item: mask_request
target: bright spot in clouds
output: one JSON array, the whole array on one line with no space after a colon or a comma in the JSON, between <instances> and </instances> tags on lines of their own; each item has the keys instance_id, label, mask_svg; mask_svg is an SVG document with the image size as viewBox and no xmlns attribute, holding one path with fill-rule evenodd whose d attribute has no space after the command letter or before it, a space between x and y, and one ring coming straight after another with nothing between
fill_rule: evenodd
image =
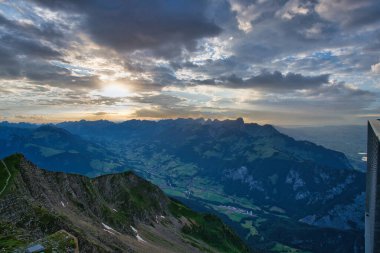
<instances>
[{"instance_id":1,"label":"bright spot in clouds","mask_svg":"<svg viewBox=\"0 0 380 253\"><path fill-rule=\"evenodd\" d=\"M46 1L24 0L20 1L0 0L0 120L17 121L50 122L85 119L93 120L102 119L121 121L133 118L159 119L180 117L229 118L244 117L246 121L286 125L364 124L368 118L379 118L380 104L380 39L380 0L322 0L314 1L292 0L275 1L261 0L254 1L240 0L214 1L115 1L60 1L60 5Z\"/></svg>"},{"instance_id":2,"label":"bright spot in clouds","mask_svg":"<svg viewBox=\"0 0 380 253\"><path fill-rule=\"evenodd\" d=\"M94 95L99 95L105 97L117 98L118 97L124 97L131 96L131 93L125 85L117 84L109 84L98 90L94 91L93 94Z\"/></svg>"}]
</instances>

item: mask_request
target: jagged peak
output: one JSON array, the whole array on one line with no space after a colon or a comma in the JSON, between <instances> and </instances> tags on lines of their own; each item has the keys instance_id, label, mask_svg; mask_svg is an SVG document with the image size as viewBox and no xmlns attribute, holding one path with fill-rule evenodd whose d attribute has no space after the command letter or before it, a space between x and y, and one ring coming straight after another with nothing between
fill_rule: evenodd
<instances>
[{"instance_id":1,"label":"jagged peak","mask_svg":"<svg viewBox=\"0 0 380 253\"><path fill-rule=\"evenodd\" d=\"M12 160L23 161L27 161L27 159L23 153L16 153L12 154L8 156L3 158L2 160Z\"/></svg>"},{"instance_id":2,"label":"jagged peak","mask_svg":"<svg viewBox=\"0 0 380 253\"><path fill-rule=\"evenodd\" d=\"M53 131L62 133L70 135L73 135L70 132L62 128L49 124L45 125L43 125L39 127L34 130L35 132L42 131Z\"/></svg>"},{"instance_id":3,"label":"jagged peak","mask_svg":"<svg viewBox=\"0 0 380 253\"><path fill-rule=\"evenodd\" d=\"M266 124L261 126L269 130L273 131L273 133L280 133L273 125L269 124Z\"/></svg>"}]
</instances>

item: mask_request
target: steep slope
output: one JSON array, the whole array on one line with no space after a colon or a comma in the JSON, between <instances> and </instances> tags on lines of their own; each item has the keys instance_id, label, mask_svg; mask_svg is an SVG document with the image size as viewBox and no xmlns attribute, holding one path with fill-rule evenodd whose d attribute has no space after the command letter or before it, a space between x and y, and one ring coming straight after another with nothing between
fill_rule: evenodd
<instances>
[{"instance_id":1,"label":"steep slope","mask_svg":"<svg viewBox=\"0 0 380 253\"><path fill-rule=\"evenodd\" d=\"M27 128L0 126L0 146L5 148L0 150L0 156L5 156L19 152L24 154L31 160L39 166L51 170L62 171L92 176L106 173L111 171L115 172L124 170L126 162L121 158L117 157L109 151L100 145L84 140L80 137L72 134L66 130L49 125L45 125L34 129Z\"/></svg>"},{"instance_id":2,"label":"steep slope","mask_svg":"<svg viewBox=\"0 0 380 253\"><path fill-rule=\"evenodd\" d=\"M92 179L82 176L41 170L27 160L21 155L13 155L4 159L5 165L0 165L0 170L9 170L12 174L4 192L0 196L0 226L7 229L0 229L0 251L9 252L16 249L22 249L32 242L48 236L62 230L66 231L78 239L80 252L248 252L240 240L215 216L196 213L190 210L181 204L173 201L166 197L160 189L130 172L103 176Z\"/></svg>"},{"instance_id":3,"label":"steep slope","mask_svg":"<svg viewBox=\"0 0 380 253\"><path fill-rule=\"evenodd\" d=\"M156 173L162 170L167 173L173 173L176 177L197 176L218 182L223 182L223 187L225 192L232 195L244 196L248 195L258 201L273 205L275 204L290 212L299 214L298 219L312 210L320 209L322 203L324 209L329 209L340 202L336 197L347 200L351 197L351 201L364 190L364 174L355 172L343 154L306 141L297 141L280 133L270 125L260 126L256 124L244 124L243 119L224 121L212 121L179 119L180 120L165 120L157 122L141 121L129 121L119 124L110 123L105 125L109 126L111 130L106 130L102 136L97 134L95 138L107 138L112 141L112 145L121 144L114 150L121 150L121 155L126 155L136 165L152 159L166 159L166 164L159 164ZM92 126L98 126L93 122L88 122L87 134L93 133ZM188 167L185 172L177 167L184 165ZM83 120L80 124L83 130L86 123ZM72 126L67 128L71 131L75 131ZM146 167L148 171L151 166L140 166ZM175 161L179 162L174 166Z\"/></svg>"},{"instance_id":4,"label":"steep slope","mask_svg":"<svg viewBox=\"0 0 380 253\"><path fill-rule=\"evenodd\" d=\"M252 246L275 252L281 251L285 247L316 252L326 252L330 249L334 252L354 252L362 249L363 245L362 237L364 204L364 173L354 170L343 153L324 148L307 141L297 141L279 132L271 125L246 124L242 119L221 121L182 119L177 120L147 121L132 120L121 123L103 122L66 122L58 125L92 141L101 141L111 150L128 159L130 165L140 174L161 187L167 193L184 201L195 208L211 210L215 212L238 231L240 235Z\"/></svg>"},{"instance_id":5,"label":"steep slope","mask_svg":"<svg viewBox=\"0 0 380 253\"><path fill-rule=\"evenodd\" d=\"M296 127L292 128L276 127L279 131L292 137L298 140L307 140L337 151L343 152L348 158L355 168L361 171L366 171L366 163L363 158L367 149L367 125L343 125L341 126L306 127Z\"/></svg>"}]
</instances>

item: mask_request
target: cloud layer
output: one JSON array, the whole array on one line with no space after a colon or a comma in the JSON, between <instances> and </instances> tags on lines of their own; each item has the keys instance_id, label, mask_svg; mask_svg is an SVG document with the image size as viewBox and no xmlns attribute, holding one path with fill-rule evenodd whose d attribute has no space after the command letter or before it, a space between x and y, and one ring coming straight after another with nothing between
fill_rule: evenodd
<instances>
[{"instance_id":1,"label":"cloud layer","mask_svg":"<svg viewBox=\"0 0 380 253\"><path fill-rule=\"evenodd\" d=\"M80 1L4 0L0 5L0 119L14 120L57 121L61 119L100 118L119 120L136 117L149 118L199 117L234 118L242 116L252 121L282 124L327 124L364 123L366 117L380 117L380 102L377 98L380 90L380 65L378 56L380 52L380 3L375 0L310 1L302 0L269 1L265 0L180 0Z\"/></svg>"}]
</instances>

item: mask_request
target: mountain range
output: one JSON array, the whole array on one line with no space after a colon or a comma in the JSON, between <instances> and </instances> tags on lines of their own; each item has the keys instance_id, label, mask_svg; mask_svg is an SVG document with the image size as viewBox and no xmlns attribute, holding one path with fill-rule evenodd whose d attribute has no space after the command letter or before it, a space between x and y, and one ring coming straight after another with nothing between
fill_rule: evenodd
<instances>
[{"instance_id":1,"label":"mountain range","mask_svg":"<svg viewBox=\"0 0 380 253\"><path fill-rule=\"evenodd\" d=\"M41 167L56 171L63 171L71 173L75 173L89 176L99 174L103 174L107 172L115 172L125 170L126 161L119 158L109 151L98 144L85 140L79 136L73 134L64 129L51 125L47 125L24 128L17 125L14 127L8 125L0 125L0 156L4 157L17 152L25 154L30 159Z\"/></svg>"},{"instance_id":2,"label":"mountain range","mask_svg":"<svg viewBox=\"0 0 380 253\"><path fill-rule=\"evenodd\" d=\"M241 241L218 217L208 214L201 214L192 211L182 204L167 197L159 188L131 172L105 175L91 179L85 176L48 171L40 169L23 157L23 155L17 154L5 158L0 165L0 173L5 180L10 172L10 178L1 184L0 203L0 246L1 252L22 252L29 246L41 243L45 246L47 252L56 252L58 247L58 252L235 252L249 252ZM76 239L78 244L75 248L75 241L67 240L67 234Z\"/></svg>"},{"instance_id":3,"label":"mountain range","mask_svg":"<svg viewBox=\"0 0 380 253\"><path fill-rule=\"evenodd\" d=\"M89 121L65 122L52 126L38 126L26 129L14 125L0 126L8 129L9 134L0 134L0 140L8 145L7 152L23 152L30 160L47 169L77 173L93 177L105 174L130 170L159 186L165 193L196 210L215 214L232 227L251 249L266 252L362 252L364 245L363 226L365 175L354 168L344 154L307 141L298 141L280 132L270 125L260 125L252 123L245 123L242 119L232 120L177 119L173 120L149 121L134 120L118 123L106 121ZM71 159L60 155L57 161L62 160L59 167L49 163L57 154L46 156L46 148L67 152L74 149L78 157L86 166L77 166L73 163L65 163ZM36 134L42 131L45 135L47 130L54 136L59 136L55 132L65 133L59 140L41 142ZM24 146L28 143L37 148L32 152ZM92 160L99 160L98 166L91 168ZM92 152L88 147L96 147L99 153ZM0 150L0 155L5 155L4 150ZM24 138L17 143L20 135Z\"/></svg>"},{"instance_id":4,"label":"mountain range","mask_svg":"<svg viewBox=\"0 0 380 253\"><path fill-rule=\"evenodd\" d=\"M340 126L299 127L276 127L279 131L292 137L298 140L306 140L326 147L335 150L342 152L345 154L355 169L365 172L366 170L366 161L367 139L367 126L363 125L344 125Z\"/></svg>"}]
</instances>

